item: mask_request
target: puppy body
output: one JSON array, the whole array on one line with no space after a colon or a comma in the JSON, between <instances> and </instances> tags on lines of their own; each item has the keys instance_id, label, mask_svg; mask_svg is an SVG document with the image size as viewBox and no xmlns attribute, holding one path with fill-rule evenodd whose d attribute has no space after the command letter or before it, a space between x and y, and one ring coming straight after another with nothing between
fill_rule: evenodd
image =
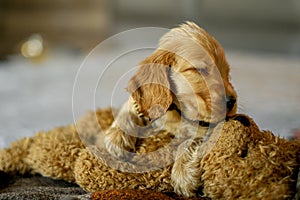
<instances>
[{"instance_id":1,"label":"puppy body","mask_svg":"<svg viewBox=\"0 0 300 200\"><path fill-rule=\"evenodd\" d=\"M172 182L175 192L186 195L191 193L188 189L193 180L186 180L187 166L182 165L188 159L190 160L193 153L193 146L201 145L207 135L210 124L215 124L223 120L227 116L233 115L236 111L236 100L237 96L235 91L229 80L229 66L225 58L224 51L218 42L202 29L193 23L189 22L181 26L173 29L162 37L158 49L141 63L136 73L130 80L127 89L131 95L127 102L123 105L111 127L105 132L104 141L106 148L115 158L130 159L130 154L135 151L135 144L138 137L149 137L143 134L145 128L163 129L176 134L175 138L182 140L182 144L178 147L178 151L175 156L175 162L172 169ZM231 99L230 105L226 100ZM199 185L195 185L191 188L195 188Z\"/></svg>"}]
</instances>

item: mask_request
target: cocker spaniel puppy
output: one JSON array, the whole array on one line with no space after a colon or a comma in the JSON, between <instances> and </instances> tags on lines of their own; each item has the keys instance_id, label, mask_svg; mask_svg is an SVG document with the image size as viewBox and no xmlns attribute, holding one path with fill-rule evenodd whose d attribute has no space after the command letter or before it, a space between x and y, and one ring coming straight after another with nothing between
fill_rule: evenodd
<instances>
[{"instance_id":1,"label":"cocker spaniel puppy","mask_svg":"<svg viewBox=\"0 0 300 200\"><path fill-rule=\"evenodd\" d=\"M104 143L108 151L117 158L129 159L131 153L135 152L135 145L138 137L148 137L143 135L143 129L150 126L156 128L168 130L173 133L175 138L204 138L207 133L208 127L225 119L225 117L235 114L237 107L236 103L237 95L229 79L229 66L225 58L224 51L220 44L211 36L201 28L192 22L188 22L180 26L171 30L162 37L158 47L151 55L141 62L137 71L133 77L129 81L127 89L130 94L128 101L123 105L111 127L104 134ZM180 194L189 194L186 190L189 181L185 179L185 173L188 173L184 167L183 163L188 155L185 155L184 151L178 151L173 168L172 174L173 184L176 192Z\"/></svg>"}]
</instances>

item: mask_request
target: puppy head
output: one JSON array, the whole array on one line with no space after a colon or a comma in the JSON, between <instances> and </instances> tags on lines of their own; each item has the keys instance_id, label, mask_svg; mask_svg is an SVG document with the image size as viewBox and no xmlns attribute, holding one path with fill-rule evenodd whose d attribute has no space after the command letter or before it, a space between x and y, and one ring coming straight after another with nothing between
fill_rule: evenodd
<instances>
[{"instance_id":1,"label":"puppy head","mask_svg":"<svg viewBox=\"0 0 300 200\"><path fill-rule=\"evenodd\" d=\"M226 116L234 114L237 108L235 101L237 97L235 90L229 80L229 66L225 58L224 51L220 44L211 36L206 32L195 24L187 21L187 23L171 30L161 38L158 49L151 55L142 62L137 72L129 81L128 90L141 109L143 114L151 119L160 117L169 107L173 102L181 109L183 116L190 120L216 123L221 120Z\"/></svg>"}]
</instances>

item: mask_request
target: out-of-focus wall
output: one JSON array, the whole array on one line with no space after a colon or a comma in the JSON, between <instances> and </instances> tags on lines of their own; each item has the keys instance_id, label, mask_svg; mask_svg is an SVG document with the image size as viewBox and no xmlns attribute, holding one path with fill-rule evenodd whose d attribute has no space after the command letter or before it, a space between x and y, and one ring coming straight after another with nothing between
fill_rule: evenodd
<instances>
[{"instance_id":1,"label":"out-of-focus wall","mask_svg":"<svg viewBox=\"0 0 300 200\"><path fill-rule=\"evenodd\" d=\"M206 24L226 46L229 46L235 48L242 48L265 51L272 51L297 55L300 55L300 3L296 0L288 0L284 1L276 0L267 0L263 1L255 0L244 1L230 0L222 1L222 2L215 0L205 0L198 4L201 9L199 17L204 19L204 24Z\"/></svg>"},{"instance_id":2,"label":"out-of-focus wall","mask_svg":"<svg viewBox=\"0 0 300 200\"><path fill-rule=\"evenodd\" d=\"M115 22L120 30L141 26L162 26L170 28L187 20L195 21L206 29L212 34L226 47L265 51L272 51L296 55L300 55L300 1L296 0L288 0L284 1L278 0L267 0L263 1L257 0L248 0L244 1L232 0L218 1L220 0L167 0L163 1L157 0L148 1L130 0L125 1L121 0L114 0L114 10Z\"/></svg>"},{"instance_id":3,"label":"out-of-focus wall","mask_svg":"<svg viewBox=\"0 0 300 200\"><path fill-rule=\"evenodd\" d=\"M111 35L132 28L150 26L155 26L171 28L187 20L194 21L205 28L221 42L225 47L280 52L296 55L300 55L300 0L267 0L263 1L255 0L240 1L236 0L155 0L148 1L134 0L59 0L46 1L40 0L0 0L0 55L19 52L20 44L34 33L40 33L49 44L68 45L73 48L85 48L94 46L102 40Z\"/></svg>"},{"instance_id":4,"label":"out-of-focus wall","mask_svg":"<svg viewBox=\"0 0 300 200\"><path fill-rule=\"evenodd\" d=\"M111 25L110 16L111 14L108 0L71 0L73 1L55 0L48 1L40 0L0 0L0 55L14 53L18 53L20 50L20 45L29 37L33 34L40 34L48 45L66 45L75 48L87 48L92 47L98 42L102 40L109 35L109 26Z\"/></svg>"}]
</instances>

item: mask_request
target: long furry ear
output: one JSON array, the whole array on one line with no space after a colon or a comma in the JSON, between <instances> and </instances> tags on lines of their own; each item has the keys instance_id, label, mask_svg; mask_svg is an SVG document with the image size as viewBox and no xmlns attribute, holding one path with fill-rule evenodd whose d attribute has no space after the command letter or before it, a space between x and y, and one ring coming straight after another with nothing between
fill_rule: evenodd
<instances>
[{"instance_id":1,"label":"long furry ear","mask_svg":"<svg viewBox=\"0 0 300 200\"><path fill-rule=\"evenodd\" d=\"M135 74L130 80L127 89L133 99L139 107L139 112L140 112L151 120L158 118L164 114L170 106L173 100L171 91L170 87L169 72L169 68L174 62L174 56L170 53L158 50L143 61L141 63L139 68Z\"/></svg>"}]
</instances>

